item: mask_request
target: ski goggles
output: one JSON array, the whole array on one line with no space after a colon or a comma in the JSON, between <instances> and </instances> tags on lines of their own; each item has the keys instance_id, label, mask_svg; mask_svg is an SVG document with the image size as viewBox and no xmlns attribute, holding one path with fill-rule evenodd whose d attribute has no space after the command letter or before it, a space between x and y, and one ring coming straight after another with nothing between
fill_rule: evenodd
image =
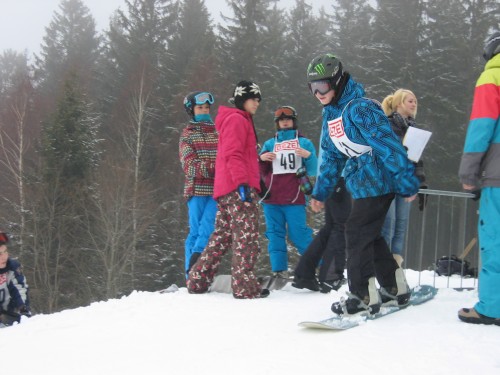
<instances>
[{"instance_id":1,"label":"ski goggles","mask_svg":"<svg viewBox=\"0 0 500 375\"><path fill-rule=\"evenodd\" d=\"M326 94L333 89L330 80L320 80L316 81L313 81L308 83L309 88L312 94L315 95L318 93L321 95L325 95Z\"/></svg>"},{"instance_id":2,"label":"ski goggles","mask_svg":"<svg viewBox=\"0 0 500 375\"><path fill-rule=\"evenodd\" d=\"M202 105L206 103L210 104L211 106L214 102L214 98L212 94L207 92L203 92L194 96L194 101L195 105Z\"/></svg>"},{"instance_id":3,"label":"ski goggles","mask_svg":"<svg viewBox=\"0 0 500 375\"><path fill-rule=\"evenodd\" d=\"M275 119L286 117L294 118L296 117L296 113L294 109L293 108L288 106L284 106L277 109L274 114Z\"/></svg>"}]
</instances>

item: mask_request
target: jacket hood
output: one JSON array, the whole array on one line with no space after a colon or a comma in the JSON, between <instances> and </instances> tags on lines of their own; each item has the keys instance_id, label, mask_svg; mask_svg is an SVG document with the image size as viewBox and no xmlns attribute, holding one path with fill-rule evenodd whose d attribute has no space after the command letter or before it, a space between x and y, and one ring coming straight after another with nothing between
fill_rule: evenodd
<instances>
[{"instance_id":1,"label":"jacket hood","mask_svg":"<svg viewBox=\"0 0 500 375\"><path fill-rule=\"evenodd\" d=\"M365 93L363 86L359 83L355 81L352 77L349 77L341 96L336 105L337 106L343 108L350 101L354 99L364 97Z\"/></svg>"}]
</instances>

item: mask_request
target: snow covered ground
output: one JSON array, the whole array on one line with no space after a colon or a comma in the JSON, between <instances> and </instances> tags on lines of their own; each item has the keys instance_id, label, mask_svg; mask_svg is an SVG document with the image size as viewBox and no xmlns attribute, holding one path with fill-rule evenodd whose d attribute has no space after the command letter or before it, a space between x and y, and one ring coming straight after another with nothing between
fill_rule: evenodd
<instances>
[{"instance_id":1,"label":"snow covered ground","mask_svg":"<svg viewBox=\"0 0 500 375\"><path fill-rule=\"evenodd\" d=\"M419 283L435 285L442 288L434 300L343 332L308 330L296 325L301 321L330 317L330 305L346 290L324 294L295 289L289 286L280 291L273 291L268 298L255 300L235 300L231 295L215 293L191 296L184 287L175 293L135 292L126 297L49 315L38 315L12 327L0 330L2 342L2 373L29 375L57 375L200 374L207 375L240 374L372 374L395 373L428 375L433 374L480 375L500 374L500 327L466 324L458 321L457 312L460 308L473 306L477 298L477 290L457 291L446 286L473 286L475 281L471 279L460 285L460 279L434 278L434 272L406 271L409 282L413 287Z\"/></svg>"}]
</instances>

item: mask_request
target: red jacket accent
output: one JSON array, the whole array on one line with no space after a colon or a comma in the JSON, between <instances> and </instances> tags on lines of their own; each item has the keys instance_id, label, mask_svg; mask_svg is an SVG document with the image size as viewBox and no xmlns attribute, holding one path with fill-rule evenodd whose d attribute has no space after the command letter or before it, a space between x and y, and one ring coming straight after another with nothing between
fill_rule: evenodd
<instances>
[{"instance_id":1,"label":"red jacket accent","mask_svg":"<svg viewBox=\"0 0 500 375\"><path fill-rule=\"evenodd\" d=\"M260 192L260 181L257 148L257 141L252 117L250 113L232 107L220 106L215 121L216 129L219 134L219 141L216 160L215 169L214 198L218 198L236 190L240 184L247 184Z\"/></svg>"}]
</instances>

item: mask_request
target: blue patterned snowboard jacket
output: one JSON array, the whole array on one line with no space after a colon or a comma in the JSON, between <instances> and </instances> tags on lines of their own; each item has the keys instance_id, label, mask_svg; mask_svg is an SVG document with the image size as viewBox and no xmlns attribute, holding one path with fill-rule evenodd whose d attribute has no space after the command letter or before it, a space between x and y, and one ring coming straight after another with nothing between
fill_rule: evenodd
<instances>
[{"instance_id":1,"label":"blue patterned snowboard jacket","mask_svg":"<svg viewBox=\"0 0 500 375\"><path fill-rule=\"evenodd\" d=\"M323 121L320 142L319 171L317 181L312 196L323 203L342 175L345 179L346 187L354 199L373 197L393 193L408 197L418 193L419 181L415 176L413 163L407 158L407 153L400 140L391 128L389 121L378 103L364 97L364 90L362 85L349 78L341 97L336 104L323 107ZM349 158L336 147L330 137L328 122L342 116L343 130L350 141L365 148L370 147L370 151Z\"/></svg>"}]
</instances>

